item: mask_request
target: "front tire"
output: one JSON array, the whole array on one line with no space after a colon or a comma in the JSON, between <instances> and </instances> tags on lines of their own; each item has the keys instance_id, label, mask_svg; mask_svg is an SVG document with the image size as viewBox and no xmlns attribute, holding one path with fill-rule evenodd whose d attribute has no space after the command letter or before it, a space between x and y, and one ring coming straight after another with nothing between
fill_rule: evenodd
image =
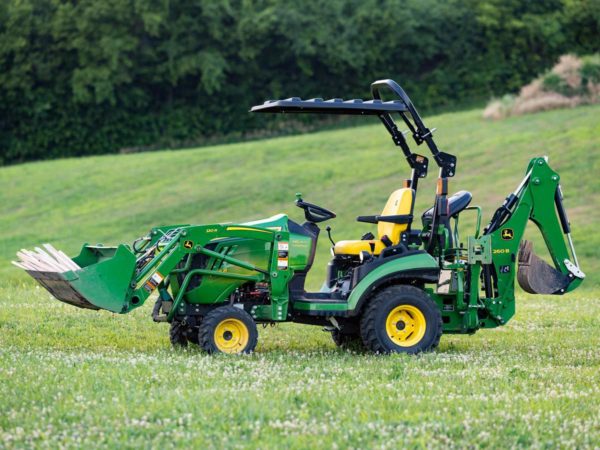
<instances>
[{"instance_id":1,"label":"front tire","mask_svg":"<svg viewBox=\"0 0 600 450\"><path fill-rule=\"evenodd\" d=\"M197 327L193 327L179 321L173 320L170 326L169 335L170 341L173 347L180 348L184 348L188 346L188 342L198 345L198 334Z\"/></svg>"},{"instance_id":2,"label":"front tire","mask_svg":"<svg viewBox=\"0 0 600 450\"><path fill-rule=\"evenodd\" d=\"M199 335L200 346L209 353L247 354L253 352L257 344L258 336L258 331L254 320L245 310L231 306L221 306L208 313L200 326Z\"/></svg>"},{"instance_id":3,"label":"front tire","mask_svg":"<svg viewBox=\"0 0 600 450\"><path fill-rule=\"evenodd\" d=\"M375 294L366 307L360 322L362 340L366 347L377 353L403 353L414 354L430 351L438 346L442 331L442 324L441 315L438 307L424 291L414 286L400 285L387 287Z\"/></svg>"},{"instance_id":4,"label":"front tire","mask_svg":"<svg viewBox=\"0 0 600 450\"><path fill-rule=\"evenodd\" d=\"M169 340L171 341L171 345L176 348L183 348L187 347L188 340L186 334L186 327L180 322L175 320L171 322L171 326L169 329Z\"/></svg>"},{"instance_id":5,"label":"front tire","mask_svg":"<svg viewBox=\"0 0 600 450\"><path fill-rule=\"evenodd\" d=\"M331 333L332 339L336 346L343 349L353 350L357 350L364 349L363 342L360 334L355 333L349 334L343 333L335 328Z\"/></svg>"}]
</instances>

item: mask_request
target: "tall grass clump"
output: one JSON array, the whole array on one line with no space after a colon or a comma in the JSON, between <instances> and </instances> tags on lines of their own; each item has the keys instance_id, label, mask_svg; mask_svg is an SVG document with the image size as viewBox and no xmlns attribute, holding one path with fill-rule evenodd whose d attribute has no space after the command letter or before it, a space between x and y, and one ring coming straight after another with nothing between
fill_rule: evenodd
<instances>
[{"instance_id":1,"label":"tall grass clump","mask_svg":"<svg viewBox=\"0 0 600 450\"><path fill-rule=\"evenodd\" d=\"M500 99L494 99L488 104L483 113L483 117L487 119L499 119L514 115L519 115L554 109L574 107L583 104L592 104L600 101L600 54L581 57L573 55L563 55L552 69L521 88L518 96L506 95Z\"/></svg>"}]
</instances>

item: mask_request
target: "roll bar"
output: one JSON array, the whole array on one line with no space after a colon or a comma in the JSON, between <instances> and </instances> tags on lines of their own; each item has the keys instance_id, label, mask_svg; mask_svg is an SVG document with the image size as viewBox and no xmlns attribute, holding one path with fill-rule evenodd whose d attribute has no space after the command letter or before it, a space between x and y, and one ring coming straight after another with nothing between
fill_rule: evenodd
<instances>
[{"instance_id":1,"label":"roll bar","mask_svg":"<svg viewBox=\"0 0 600 450\"><path fill-rule=\"evenodd\" d=\"M381 100L381 90L384 88L391 90L404 104L407 110L398 112L409 129L416 144L420 145L424 142L426 143L440 169L440 177L443 178L453 177L456 170L456 156L443 152L439 151L433 139L433 131L426 127L409 97L400 85L393 80L388 79L374 81L371 85L371 90L373 99ZM380 119L395 140L395 135L398 131L389 113L380 114ZM407 114L407 112L412 117L412 123Z\"/></svg>"}]
</instances>

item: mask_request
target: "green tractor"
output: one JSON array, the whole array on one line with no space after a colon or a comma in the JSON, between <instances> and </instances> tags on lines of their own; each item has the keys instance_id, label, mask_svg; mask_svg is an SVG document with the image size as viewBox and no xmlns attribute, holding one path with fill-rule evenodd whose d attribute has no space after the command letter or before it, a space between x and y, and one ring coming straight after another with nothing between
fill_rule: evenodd
<instances>
[{"instance_id":1,"label":"green tractor","mask_svg":"<svg viewBox=\"0 0 600 450\"><path fill-rule=\"evenodd\" d=\"M438 345L442 333L471 334L481 328L494 328L505 324L515 315L515 276L524 290L530 293L562 295L577 288L585 277L579 267L562 198L560 178L543 156L531 159L522 181L494 214L487 226L481 230L481 208L470 205L472 195L465 190L449 195L448 180L456 174L457 157L437 150L431 130L426 127L403 88L390 79L372 83L373 100L303 100L296 98L266 102L251 109L258 113L316 113L378 116L411 167L411 176L392 192L381 212L357 217L360 222L376 225L376 232L334 243L327 227L333 257L328 264L326 278L319 293L305 291L305 278L312 267L322 223L337 217L332 211L305 201L299 193L294 204L303 210L306 221L300 225L282 214L253 222L158 226L128 246L84 245L79 255L71 259L48 245L49 251L20 252L21 261L15 263L26 270L57 299L82 308L127 313L139 307L153 294L157 294L152 316L156 322L169 322L171 343L180 347L195 343L208 352L247 353L254 351L258 339L257 325L290 322L324 326L339 347L354 343L377 353L399 352L413 354L431 350ZM414 208L419 180L427 176L429 158L413 152L392 118L398 113L417 145L426 144L440 172L433 206L416 219ZM539 227L552 258L553 267L533 253L532 244L522 239L529 219ZM477 215L474 233L461 241L458 224L460 216L466 213ZM383 101L380 94L384 88L394 94L394 100Z\"/></svg>"}]
</instances>

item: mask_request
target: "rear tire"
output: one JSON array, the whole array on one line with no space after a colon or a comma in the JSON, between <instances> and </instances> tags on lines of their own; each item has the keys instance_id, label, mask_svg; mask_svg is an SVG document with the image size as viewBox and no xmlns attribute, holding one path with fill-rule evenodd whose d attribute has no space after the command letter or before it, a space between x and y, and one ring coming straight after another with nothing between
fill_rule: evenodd
<instances>
[{"instance_id":1,"label":"rear tire","mask_svg":"<svg viewBox=\"0 0 600 450\"><path fill-rule=\"evenodd\" d=\"M248 354L253 352L257 344L258 336L258 332L255 321L245 310L231 306L221 306L209 312L204 318L199 331L199 342L201 347L206 351L210 353Z\"/></svg>"},{"instance_id":2,"label":"rear tire","mask_svg":"<svg viewBox=\"0 0 600 450\"><path fill-rule=\"evenodd\" d=\"M400 285L394 285L383 289L374 295L367 305L361 319L361 336L366 347L376 353L403 353L414 354L430 351L438 346L442 331L442 325L441 314L435 302L422 290L414 286Z\"/></svg>"}]
</instances>

